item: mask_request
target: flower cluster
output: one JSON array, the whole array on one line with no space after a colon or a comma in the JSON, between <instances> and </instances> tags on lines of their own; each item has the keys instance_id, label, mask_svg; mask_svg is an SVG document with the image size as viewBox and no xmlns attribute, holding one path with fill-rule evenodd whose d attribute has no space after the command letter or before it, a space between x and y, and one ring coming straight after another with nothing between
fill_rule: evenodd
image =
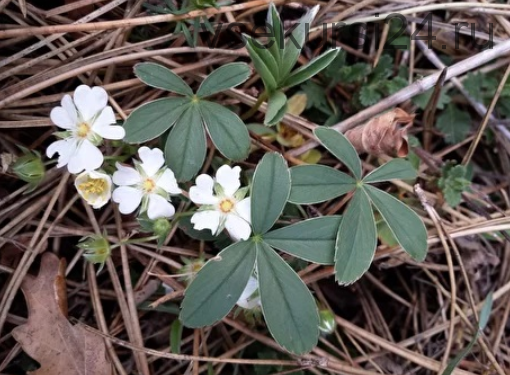
<instances>
[{"instance_id":1,"label":"flower cluster","mask_svg":"<svg viewBox=\"0 0 510 375\"><path fill-rule=\"evenodd\" d=\"M49 145L46 154L50 158L58 154L57 168L67 166L69 173L77 174L74 184L80 196L95 209L103 207L111 200L118 204L119 211L123 214L131 214L139 208L138 213L154 221L165 218L172 218L176 211L170 200L171 195L178 195L183 193L179 186L172 170L166 167L163 153L159 148L140 147L138 151L138 160L133 160L133 166L115 163L116 170L111 176L101 169L105 159L99 147L104 139L113 140L122 140L125 136L124 128L116 124L116 118L112 108L108 104L108 96L104 88L81 85L76 88L72 97L66 94L61 101L61 105L52 110L50 116L53 123L65 131L54 133L60 139ZM196 177L196 185L189 190L189 199L200 207L193 215L191 220L196 230L209 229L215 236L225 229L235 241L248 239L251 233L250 216L250 198L245 198L248 188L241 188L240 178L241 168L224 165L217 170L215 178L204 174Z\"/></svg>"}]
</instances>

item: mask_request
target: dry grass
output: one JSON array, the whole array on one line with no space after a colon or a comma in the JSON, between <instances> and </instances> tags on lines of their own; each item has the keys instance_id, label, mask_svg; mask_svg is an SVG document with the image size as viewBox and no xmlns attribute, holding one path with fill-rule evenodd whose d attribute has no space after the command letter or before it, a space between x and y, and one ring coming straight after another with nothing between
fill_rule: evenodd
<instances>
[{"instance_id":1,"label":"dry grass","mask_svg":"<svg viewBox=\"0 0 510 375\"><path fill-rule=\"evenodd\" d=\"M153 302L162 297L154 280L164 282L174 289L164 304L179 304L185 285L175 276L182 265L182 257L194 258L217 251L208 243L191 240L175 227L161 248L151 243L122 246L106 264L106 270L96 278L93 267L85 263L75 245L80 237L106 230L112 243L136 233L138 225L134 217L121 217L112 204L97 212L79 200L67 172L51 167L44 182L34 191L25 195L26 186L7 171L0 173L0 373L23 373L21 350L8 332L25 321L26 311L19 287L24 275L36 268L39 254L48 250L68 259L69 314L105 338L117 374L148 374L254 373L254 364L270 366L267 373L284 374L293 367L317 374L435 374L471 340L478 312L487 293L493 290L495 301L487 329L455 374L504 374L510 372L510 337L507 322L510 311L510 245L507 234L490 241L485 236L510 230L508 184L510 172L510 139L506 121L498 121L488 109L468 96L462 82L469 70L489 71L508 66L510 46L510 5L490 3L445 3L427 0L410 5L403 1L357 0L283 2L288 14L300 14L299 7L321 3L322 23L359 19L372 23L375 13L400 12L418 20L434 10L438 26L446 29L451 20L478 22L481 34L488 32L487 25L493 23L496 48L481 52L462 44L463 52L447 49L455 63L447 70L445 84L454 86L462 93L456 100L464 102L478 125L464 142L449 147L433 129L434 111L425 116L418 111L413 132L418 136L432 130L423 149L415 150L422 160L420 172L424 198L428 201L420 211L429 231L429 255L423 264L415 264L398 249L379 246L374 265L360 281L346 288L335 285L330 267L310 265L299 273L321 303L334 311L338 328L334 334L323 338L310 356L289 358L270 337L262 324L253 328L241 319L226 318L216 326L198 330L183 330L182 354L169 354L169 330L175 314L137 309L140 302ZM104 86L111 95L110 103L123 120L139 104L160 97L163 92L146 87L133 77L132 68L137 61L153 60L169 67L194 85L214 67L236 60L247 61L245 49L187 47L184 36L171 34L167 22L206 14L215 22L252 24L265 14L268 0L250 1L181 16L168 15L150 16L143 9L144 0L89 0L57 2L46 10L24 0L0 0L0 151L19 155L18 145L44 152L55 130L48 116L51 108L80 83ZM410 52L397 52L396 62L427 77L417 83L411 79L407 88L358 113L351 112L336 128L345 131L396 105L412 109L409 99L435 85L444 67L437 49L430 49L421 41L412 41ZM427 183L438 173L438 165L448 158L476 162L474 189L464 195L465 204L453 209L446 205L437 190ZM252 154L243 167L253 168L264 150L282 151L291 166L301 162L298 156L315 145L312 134L313 120L287 114L284 122L309 140L301 147L288 150L252 134L253 144L261 150ZM220 100L246 111L256 102L262 84L256 76L241 88L231 90ZM368 50L342 45L357 61L378 62L384 41L384 32L380 45L372 43ZM345 202L339 200L320 206L313 215L340 212ZM330 96L348 109L351 94L337 88ZM390 189L413 194L413 187L399 180ZM496 140L492 145L482 138L484 127L490 127ZM310 49L323 35L312 28ZM204 170L208 170L216 154L211 146ZM282 353L269 359L257 358L257 352ZM366 157L364 169L372 170L375 160ZM311 48L300 62L315 55ZM181 203L179 210L186 211L186 203Z\"/></svg>"}]
</instances>

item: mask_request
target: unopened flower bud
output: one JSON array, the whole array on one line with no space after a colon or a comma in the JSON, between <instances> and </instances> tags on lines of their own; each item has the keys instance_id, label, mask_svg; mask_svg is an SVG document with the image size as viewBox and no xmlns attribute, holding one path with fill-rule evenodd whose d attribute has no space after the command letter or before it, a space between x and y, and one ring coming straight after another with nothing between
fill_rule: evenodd
<instances>
[{"instance_id":1,"label":"unopened flower bud","mask_svg":"<svg viewBox=\"0 0 510 375\"><path fill-rule=\"evenodd\" d=\"M16 159L16 160L12 165L12 170L16 175L17 177L26 182L29 183L29 191L34 190L37 186L44 178L46 170L39 153L35 151L31 151L27 149L23 149L24 155Z\"/></svg>"},{"instance_id":2,"label":"unopened flower bud","mask_svg":"<svg viewBox=\"0 0 510 375\"><path fill-rule=\"evenodd\" d=\"M320 331L326 334L330 334L334 332L336 328L336 324L335 317L334 313L330 310L326 308L319 310L320 323L319 326Z\"/></svg>"},{"instance_id":3,"label":"unopened flower bud","mask_svg":"<svg viewBox=\"0 0 510 375\"><path fill-rule=\"evenodd\" d=\"M105 235L93 235L82 238L77 246L81 249L85 250L84 257L86 260L94 264L101 264L98 270L98 274L102 269L106 261L111 253L111 248L109 243Z\"/></svg>"},{"instance_id":4,"label":"unopened flower bud","mask_svg":"<svg viewBox=\"0 0 510 375\"><path fill-rule=\"evenodd\" d=\"M160 219L156 219L153 223L153 233L158 236L161 237L166 237L168 234L171 228L171 224L169 220L165 218L158 218Z\"/></svg>"}]
</instances>

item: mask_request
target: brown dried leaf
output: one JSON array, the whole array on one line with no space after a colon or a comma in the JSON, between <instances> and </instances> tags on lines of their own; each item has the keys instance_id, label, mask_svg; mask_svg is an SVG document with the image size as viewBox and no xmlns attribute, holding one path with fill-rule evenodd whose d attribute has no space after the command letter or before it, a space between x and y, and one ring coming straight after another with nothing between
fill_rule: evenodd
<instances>
[{"instance_id":1,"label":"brown dried leaf","mask_svg":"<svg viewBox=\"0 0 510 375\"><path fill-rule=\"evenodd\" d=\"M53 253L45 253L42 257L40 271L37 277L27 276L21 285L28 306L29 316L27 323L17 327L12 332L13 336L21 345L25 352L40 363L41 368L29 374L40 375L112 375L112 369L106 354L105 345L102 338L86 330L82 326L72 326L62 313L58 301L62 299L62 264Z\"/></svg>"},{"instance_id":2,"label":"brown dried leaf","mask_svg":"<svg viewBox=\"0 0 510 375\"><path fill-rule=\"evenodd\" d=\"M345 135L353 145L358 153L367 153L376 156L383 155L383 154L396 157L405 157L408 153L407 128L412 125L414 119L414 115L409 114L400 108L396 108L371 120L363 125L347 131Z\"/></svg>"}]
</instances>

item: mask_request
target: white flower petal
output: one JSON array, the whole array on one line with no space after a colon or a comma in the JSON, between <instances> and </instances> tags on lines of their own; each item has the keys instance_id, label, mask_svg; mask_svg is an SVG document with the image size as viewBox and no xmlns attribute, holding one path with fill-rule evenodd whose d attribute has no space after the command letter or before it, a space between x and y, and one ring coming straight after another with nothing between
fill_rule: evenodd
<instances>
[{"instance_id":1,"label":"white flower petal","mask_svg":"<svg viewBox=\"0 0 510 375\"><path fill-rule=\"evenodd\" d=\"M249 197L245 198L237 203L235 206L235 213L249 223L251 223L251 198Z\"/></svg>"},{"instance_id":2,"label":"white flower petal","mask_svg":"<svg viewBox=\"0 0 510 375\"><path fill-rule=\"evenodd\" d=\"M180 194L181 190L178 186L176 179L173 172L170 169L166 168L162 175L159 178L156 183L156 185L160 188L171 194Z\"/></svg>"},{"instance_id":3,"label":"white flower petal","mask_svg":"<svg viewBox=\"0 0 510 375\"><path fill-rule=\"evenodd\" d=\"M103 109L99 116L97 117L92 126L92 130L103 138L105 139L118 140L123 139L125 135L125 131L123 127L116 125L111 125L116 123L115 116L113 110L110 106Z\"/></svg>"},{"instance_id":4,"label":"white flower petal","mask_svg":"<svg viewBox=\"0 0 510 375\"><path fill-rule=\"evenodd\" d=\"M217 170L216 175L216 182L222 186L226 196L230 197L233 196L240 186L240 177L241 167L237 166L233 168L227 165L223 165Z\"/></svg>"},{"instance_id":5,"label":"white flower petal","mask_svg":"<svg viewBox=\"0 0 510 375\"><path fill-rule=\"evenodd\" d=\"M64 95L64 96L61 101L61 105L66 111L69 117L73 122L76 126L78 119L77 110L73 101L73 100L70 95Z\"/></svg>"},{"instance_id":6,"label":"white flower petal","mask_svg":"<svg viewBox=\"0 0 510 375\"><path fill-rule=\"evenodd\" d=\"M90 140L85 139L79 143L74 153L70 157L68 164L67 164L69 172L74 174L79 173L84 170L91 171L99 168L102 164L104 159L102 154L100 150L89 141Z\"/></svg>"},{"instance_id":7,"label":"white flower petal","mask_svg":"<svg viewBox=\"0 0 510 375\"><path fill-rule=\"evenodd\" d=\"M113 191L112 198L113 201L119 204L119 211L123 214L129 214L135 211L138 206L140 205L143 195L141 191L133 187L126 186L122 186L117 188Z\"/></svg>"},{"instance_id":8,"label":"white flower petal","mask_svg":"<svg viewBox=\"0 0 510 375\"><path fill-rule=\"evenodd\" d=\"M204 211L196 211L191 218L191 223L194 224L194 229L197 230L210 229L213 235L216 235L217 233L220 222L220 216L221 216L219 212L214 210L208 210Z\"/></svg>"},{"instance_id":9,"label":"white flower petal","mask_svg":"<svg viewBox=\"0 0 510 375\"><path fill-rule=\"evenodd\" d=\"M137 170L131 167L124 166L117 162L116 165L117 170L112 176L114 184L121 186L126 186L138 184L141 180L141 176Z\"/></svg>"},{"instance_id":10,"label":"white flower petal","mask_svg":"<svg viewBox=\"0 0 510 375\"><path fill-rule=\"evenodd\" d=\"M197 204L216 204L219 199L213 195L213 191L214 181L209 175L203 174L197 177L195 181L196 185L191 187L189 191L189 196L192 201Z\"/></svg>"},{"instance_id":11,"label":"white flower petal","mask_svg":"<svg viewBox=\"0 0 510 375\"><path fill-rule=\"evenodd\" d=\"M59 106L52 109L50 113L50 118L53 123L59 127L64 129L71 130L75 128L76 127L76 123L70 118L67 112L64 108Z\"/></svg>"},{"instance_id":12,"label":"white flower petal","mask_svg":"<svg viewBox=\"0 0 510 375\"><path fill-rule=\"evenodd\" d=\"M173 205L160 195L156 194L150 194L149 197L148 208L147 213L149 218L153 220L159 218L168 218L172 217L175 213L175 209Z\"/></svg>"},{"instance_id":13,"label":"white flower petal","mask_svg":"<svg viewBox=\"0 0 510 375\"><path fill-rule=\"evenodd\" d=\"M91 88L86 85L80 85L75 89L74 94L74 102L76 106L84 121L89 121L101 111L107 104L108 99L108 95L106 91L101 87L95 87Z\"/></svg>"},{"instance_id":14,"label":"white flower petal","mask_svg":"<svg viewBox=\"0 0 510 375\"><path fill-rule=\"evenodd\" d=\"M250 237L251 233L251 228L250 224L240 217L234 214L229 214L226 219L225 226L230 236L236 241L242 240L246 240Z\"/></svg>"},{"instance_id":15,"label":"white flower petal","mask_svg":"<svg viewBox=\"0 0 510 375\"><path fill-rule=\"evenodd\" d=\"M260 299L259 295L258 297L250 298L255 291L260 287L258 281L255 277L251 276L250 277L247 284L244 290L236 303L241 307L247 309L251 309L259 305Z\"/></svg>"},{"instance_id":16,"label":"white flower petal","mask_svg":"<svg viewBox=\"0 0 510 375\"><path fill-rule=\"evenodd\" d=\"M75 154L77 145L77 141L73 138L69 138L64 140L59 140L49 145L46 152L47 155L50 159L56 153L60 154L59 155L57 166L58 169L68 164L71 157Z\"/></svg>"},{"instance_id":17,"label":"white flower petal","mask_svg":"<svg viewBox=\"0 0 510 375\"><path fill-rule=\"evenodd\" d=\"M161 168L164 164L164 159L163 152L157 148L151 149L145 146L139 149L138 152L141 162L141 166L146 173L147 177L151 177L155 175Z\"/></svg>"}]
</instances>

